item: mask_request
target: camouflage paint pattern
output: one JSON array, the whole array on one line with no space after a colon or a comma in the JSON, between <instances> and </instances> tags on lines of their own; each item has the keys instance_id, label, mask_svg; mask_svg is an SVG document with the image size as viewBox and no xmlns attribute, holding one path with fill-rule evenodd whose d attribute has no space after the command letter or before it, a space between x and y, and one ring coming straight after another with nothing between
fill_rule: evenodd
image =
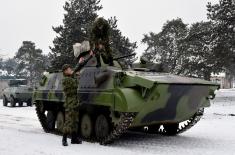
<instances>
[{"instance_id":1,"label":"camouflage paint pattern","mask_svg":"<svg viewBox=\"0 0 235 155\"><path fill-rule=\"evenodd\" d=\"M65 134L69 134L76 133L78 130L79 114L78 110L65 110L65 123L63 129L63 133Z\"/></svg>"},{"instance_id":2,"label":"camouflage paint pattern","mask_svg":"<svg viewBox=\"0 0 235 155\"><path fill-rule=\"evenodd\" d=\"M56 73L45 75L44 76L42 79L41 83L40 81L40 86L34 91L33 96L33 100L36 101L44 101L59 102L61 103L62 101L64 104L65 99L65 96L63 92L62 81L63 77L63 73L62 72L60 73Z\"/></svg>"},{"instance_id":3,"label":"camouflage paint pattern","mask_svg":"<svg viewBox=\"0 0 235 155\"><path fill-rule=\"evenodd\" d=\"M6 98L9 102L11 97L12 97L17 101L25 101L25 102L30 100L32 99L33 89L30 87L25 84L27 84L27 80L10 80L8 84L10 86L6 88L5 88L2 93Z\"/></svg>"},{"instance_id":4,"label":"camouflage paint pattern","mask_svg":"<svg viewBox=\"0 0 235 155\"><path fill-rule=\"evenodd\" d=\"M81 106L89 104L92 105L99 105L109 107L110 111L123 112L133 112L137 113L134 122L131 126L143 126L153 124L181 122L190 118L197 112L199 108L210 106L210 98L214 98L214 91L219 88L219 85L208 81L192 78L183 77L170 74L153 72L148 72L129 70L122 70L116 61L114 62L115 66L113 67L107 65L102 62L102 67L97 68L95 63L91 63L82 70L79 82L79 87L77 91L78 97L81 102ZM45 100L57 102L64 102L64 97L60 83L62 73L53 73L48 75L45 85L34 92L34 100ZM94 59L90 61L96 61Z\"/></svg>"},{"instance_id":5,"label":"camouflage paint pattern","mask_svg":"<svg viewBox=\"0 0 235 155\"><path fill-rule=\"evenodd\" d=\"M76 78L65 76L62 81L64 95L65 97L64 107L65 109L65 123L63 129L63 133L66 134L71 134L78 131L79 113L79 108L78 110L79 105L79 101L77 97L77 91L78 85L77 78Z\"/></svg>"}]
</instances>

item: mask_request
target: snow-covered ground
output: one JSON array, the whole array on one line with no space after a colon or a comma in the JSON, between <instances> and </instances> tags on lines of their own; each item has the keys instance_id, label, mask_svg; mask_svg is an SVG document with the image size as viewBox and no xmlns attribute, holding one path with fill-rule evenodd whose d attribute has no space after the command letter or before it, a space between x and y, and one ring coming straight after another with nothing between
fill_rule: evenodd
<instances>
[{"instance_id":1,"label":"snow-covered ground","mask_svg":"<svg viewBox=\"0 0 235 155\"><path fill-rule=\"evenodd\" d=\"M141 155L145 154L178 155L190 154L197 155L201 154L206 155L218 155L222 154L227 155L235 155L235 117L233 116L235 113L235 90L221 90L217 92L217 98L212 102L212 106L206 110L203 118L195 127L181 135L174 137L168 137L157 135L148 135L133 133L125 134L121 139L117 141L111 146L101 146L98 144L85 142L81 145L70 145L67 147L61 147L61 136L44 133L37 119L34 107L15 108L3 107L2 105L2 101L0 101L0 155L67 155L80 154L87 155L91 154L98 155Z\"/></svg>"}]
</instances>

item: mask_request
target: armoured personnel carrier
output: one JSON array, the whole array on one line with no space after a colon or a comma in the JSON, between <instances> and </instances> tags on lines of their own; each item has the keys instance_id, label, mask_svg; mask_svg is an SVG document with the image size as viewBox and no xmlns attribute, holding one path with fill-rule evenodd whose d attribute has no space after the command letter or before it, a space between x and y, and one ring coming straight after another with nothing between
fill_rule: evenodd
<instances>
[{"instance_id":1,"label":"armoured personnel carrier","mask_svg":"<svg viewBox=\"0 0 235 155\"><path fill-rule=\"evenodd\" d=\"M23 105L23 102L26 102L27 104L27 106L32 106L32 97L33 89L31 87L27 86L27 80L23 79L13 79L15 80L10 80L8 84L9 87L5 88L3 91L3 106L7 106L10 101L10 107L15 107L17 102L20 107L24 106Z\"/></svg>"},{"instance_id":2,"label":"armoured personnel carrier","mask_svg":"<svg viewBox=\"0 0 235 155\"><path fill-rule=\"evenodd\" d=\"M133 129L137 131L168 135L176 135L185 131L193 126L199 121L203 114L203 109L210 106L210 100L215 97L214 91L219 88L219 85L208 81L192 78L178 76L166 73L161 73L145 68L136 68L124 70L117 61L114 61L114 66L109 66L103 62L101 57L101 67L96 67L97 63L96 58L92 58L80 73L79 82L79 87L77 91L80 104L80 114L79 131L82 137L88 141L97 141L103 144L108 144L112 142L129 129ZM62 88L62 82L63 74L59 72L45 74L39 86L34 92L33 99L36 106L36 111L40 122L45 132L61 132L63 127L64 119L64 110L63 106L64 100L64 96Z\"/></svg>"}]
</instances>

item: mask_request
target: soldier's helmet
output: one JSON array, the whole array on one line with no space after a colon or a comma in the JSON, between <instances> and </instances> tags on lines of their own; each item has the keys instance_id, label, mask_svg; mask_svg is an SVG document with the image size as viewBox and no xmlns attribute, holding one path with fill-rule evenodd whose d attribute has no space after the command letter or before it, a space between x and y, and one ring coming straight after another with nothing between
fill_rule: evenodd
<instances>
[{"instance_id":1,"label":"soldier's helmet","mask_svg":"<svg viewBox=\"0 0 235 155\"><path fill-rule=\"evenodd\" d=\"M69 68L71 68L71 65L67 64L65 64L62 66L62 70L63 72Z\"/></svg>"}]
</instances>

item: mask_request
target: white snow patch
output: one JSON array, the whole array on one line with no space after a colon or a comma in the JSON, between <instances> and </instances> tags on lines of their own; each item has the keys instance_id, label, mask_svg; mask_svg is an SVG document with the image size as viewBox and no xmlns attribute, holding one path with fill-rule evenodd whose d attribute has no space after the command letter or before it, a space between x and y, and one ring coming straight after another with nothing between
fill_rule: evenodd
<instances>
[{"instance_id":1,"label":"white snow patch","mask_svg":"<svg viewBox=\"0 0 235 155\"><path fill-rule=\"evenodd\" d=\"M201 154L206 155L235 154L235 136L234 132L235 126L235 118L230 114L235 114L235 90L222 90L215 92L218 96L212 103L211 107L206 109L203 119L193 128L181 135L173 137L168 137L157 135L148 135L137 133L128 133L123 136L111 146L101 146L96 143L91 143L85 142L81 145L70 145L67 147L61 147L61 136L44 133L36 116L34 107L12 108L2 106L2 101L0 101L0 155L66 155L64 154L73 155L81 154L88 155L92 154L99 155L137 155L150 154L159 155L157 154L166 155L180 155L184 154L191 155L196 155Z\"/></svg>"}]
</instances>

